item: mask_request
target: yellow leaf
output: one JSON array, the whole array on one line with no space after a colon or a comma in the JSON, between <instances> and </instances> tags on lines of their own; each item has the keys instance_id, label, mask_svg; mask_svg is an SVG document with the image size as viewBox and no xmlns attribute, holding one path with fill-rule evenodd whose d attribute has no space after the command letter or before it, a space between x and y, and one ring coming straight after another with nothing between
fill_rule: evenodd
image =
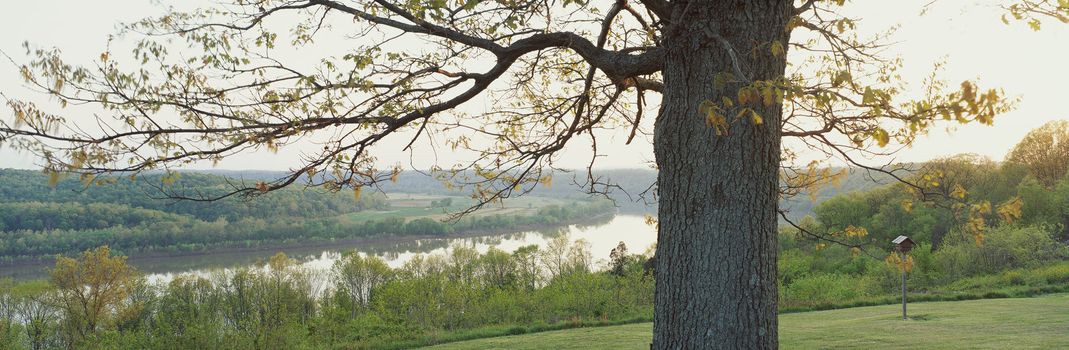
<instances>
[{"instance_id":1,"label":"yellow leaf","mask_svg":"<svg viewBox=\"0 0 1069 350\"><path fill-rule=\"evenodd\" d=\"M784 51L784 46L778 41L773 41L770 48L771 52L771 54L775 57L779 57L783 56L785 49Z\"/></svg>"},{"instance_id":2,"label":"yellow leaf","mask_svg":"<svg viewBox=\"0 0 1069 350\"><path fill-rule=\"evenodd\" d=\"M767 107L771 107L776 101L776 95L774 87L766 87L762 92L764 105Z\"/></svg>"},{"instance_id":3,"label":"yellow leaf","mask_svg":"<svg viewBox=\"0 0 1069 350\"><path fill-rule=\"evenodd\" d=\"M997 210L998 214L1002 220L1011 225L1015 221L1021 218L1023 202L1020 197L1015 197L999 205Z\"/></svg>"},{"instance_id":4,"label":"yellow leaf","mask_svg":"<svg viewBox=\"0 0 1069 350\"><path fill-rule=\"evenodd\" d=\"M886 264L891 267L895 267L901 271L907 272L911 272L914 265L914 261L912 256L908 256L904 259L901 258L898 253L892 252L885 259Z\"/></svg>"},{"instance_id":5,"label":"yellow leaf","mask_svg":"<svg viewBox=\"0 0 1069 350\"><path fill-rule=\"evenodd\" d=\"M58 172L52 171L48 171L49 178L49 182L48 182L50 187L56 187L60 178L60 174Z\"/></svg>"},{"instance_id":6,"label":"yellow leaf","mask_svg":"<svg viewBox=\"0 0 1069 350\"><path fill-rule=\"evenodd\" d=\"M749 108L744 108L739 110L735 117L735 120L738 120L743 118L747 113L751 113L753 111Z\"/></svg>"},{"instance_id":7,"label":"yellow leaf","mask_svg":"<svg viewBox=\"0 0 1069 350\"><path fill-rule=\"evenodd\" d=\"M872 136L877 142L880 147L884 147L888 144L890 139L887 131L879 128L872 132Z\"/></svg>"},{"instance_id":8,"label":"yellow leaf","mask_svg":"<svg viewBox=\"0 0 1069 350\"><path fill-rule=\"evenodd\" d=\"M539 183L543 186L548 188L552 186L552 176L546 176L539 179Z\"/></svg>"},{"instance_id":9,"label":"yellow leaf","mask_svg":"<svg viewBox=\"0 0 1069 350\"><path fill-rule=\"evenodd\" d=\"M655 228L658 224L658 222L657 218L656 218L651 215L647 214L646 216L645 214L645 224L649 226L654 226Z\"/></svg>"},{"instance_id":10,"label":"yellow leaf","mask_svg":"<svg viewBox=\"0 0 1069 350\"><path fill-rule=\"evenodd\" d=\"M952 192L951 191L951 196L955 198L962 199L964 199L967 194L967 192L961 185L957 184L956 183ZM938 182L935 182L935 186L938 186Z\"/></svg>"},{"instance_id":11,"label":"yellow leaf","mask_svg":"<svg viewBox=\"0 0 1069 350\"><path fill-rule=\"evenodd\" d=\"M737 95L737 99L739 104L741 105L745 105L749 103L750 101L750 90L747 88L743 88L738 90Z\"/></svg>"},{"instance_id":12,"label":"yellow leaf","mask_svg":"<svg viewBox=\"0 0 1069 350\"><path fill-rule=\"evenodd\" d=\"M95 176L89 173L85 173L80 176L81 182L82 180L83 185L88 185L93 181L94 177Z\"/></svg>"},{"instance_id":13,"label":"yellow leaf","mask_svg":"<svg viewBox=\"0 0 1069 350\"><path fill-rule=\"evenodd\" d=\"M857 227L850 224L845 230L846 235L849 237L863 237L868 235L867 229L861 227Z\"/></svg>"},{"instance_id":14,"label":"yellow leaf","mask_svg":"<svg viewBox=\"0 0 1069 350\"><path fill-rule=\"evenodd\" d=\"M913 206L913 202L910 200L904 200L900 203L904 211L908 213L912 212Z\"/></svg>"}]
</instances>

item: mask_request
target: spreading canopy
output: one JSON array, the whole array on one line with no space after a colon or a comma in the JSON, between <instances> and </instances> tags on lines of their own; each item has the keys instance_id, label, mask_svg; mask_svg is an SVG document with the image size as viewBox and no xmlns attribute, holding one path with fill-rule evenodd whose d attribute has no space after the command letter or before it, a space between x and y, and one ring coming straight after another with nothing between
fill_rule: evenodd
<instances>
[{"instance_id":1,"label":"spreading canopy","mask_svg":"<svg viewBox=\"0 0 1069 350\"><path fill-rule=\"evenodd\" d=\"M80 173L88 184L97 174L138 172L220 160L250 151L294 146L302 139L322 147L307 153L282 178L258 183L235 183L226 192L207 194L169 193L186 199L211 200L234 195L253 196L297 183L355 191L396 176L401 164L383 169L373 150L387 138L403 138L410 152L420 145L443 146L469 157L462 163L436 165L432 170L445 182L470 189L482 204L530 190L538 183L548 184L556 153L579 137L589 138L593 148L590 165L596 164L600 130L627 134L626 142L649 142L660 90L664 55L661 40L689 8L682 3L659 0L575 1L449 1L234 0L210 7L169 13L125 26L115 41L131 46L127 56L110 48L89 66L68 63L59 50L25 46L30 61L18 65L27 84L52 97L46 105L5 94L11 114L0 120L0 144L37 154L48 173ZM909 90L924 92L906 97L907 84L897 73L903 62L880 54L891 32L867 38L856 33L857 20L837 14L844 1L799 1L789 24L792 42L764 42L737 48L715 33L707 33L735 58L762 50L791 58L787 76L772 80L752 80L739 59L728 71L718 73L713 85L738 87L738 96L695 105L718 135L765 121L753 106L783 104L782 134L785 138L783 193L787 196L828 182L835 176L814 163L798 163L798 153L816 152L874 170L895 171L860 163L864 156L892 153L941 122L992 124L993 118L1013 105L999 90L979 88L975 82L947 83L934 76ZM594 193L612 187L589 171L583 185Z\"/></svg>"},{"instance_id":2,"label":"spreading canopy","mask_svg":"<svg viewBox=\"0 0 1069 350\"><path fill-rule=\"evenodd\" d=\"M1067 164L1069 164L1069 121L1060 120L1049 122L1030 132L1010 151L1006 158L1007 163L1025 167L1031 175L1047 187L1053 187L1057 182L1065 177Z\"/></svg>"}]
</instances>

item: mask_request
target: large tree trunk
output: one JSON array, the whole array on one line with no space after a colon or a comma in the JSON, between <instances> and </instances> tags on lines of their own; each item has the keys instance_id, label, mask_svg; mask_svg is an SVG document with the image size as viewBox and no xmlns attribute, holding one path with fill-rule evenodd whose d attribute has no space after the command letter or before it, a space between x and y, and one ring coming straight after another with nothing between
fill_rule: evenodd
<instances>
[{"instance_id":1,"label":"large tree trunk","mask_svg":"<svg viewBox=\"0 0 1069 350\"><path fill-rule=\"evenodd\" d=\"M778 41L785 46L788 34L784 29L792 11L792 1L776 0L695 0L677 6L676 29L665 34L666 55L663 102L655 127L655 153L658 165L659 225L656 266L654 349L777 349L777 217L781 108L778 100L769 107L760 102L751 106L763 117L763 124L757 124L749 117L735 119L734 110L724 113L731 127L720 136L699 109L704 101L721 101L722 95L737 100L738 89L748 83L729 83L717 90L713 78L719 73L735 73L741 70L750 81L782 78L785 68L785 54L772 55L771 42Z\"/></svg>"}]
</instances>

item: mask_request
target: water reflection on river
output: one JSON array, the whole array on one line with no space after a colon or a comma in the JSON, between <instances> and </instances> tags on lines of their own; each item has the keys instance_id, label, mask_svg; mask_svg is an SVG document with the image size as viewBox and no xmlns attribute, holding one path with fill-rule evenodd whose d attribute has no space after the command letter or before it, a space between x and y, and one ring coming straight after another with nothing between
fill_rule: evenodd
<instances>
[{"instance_id":1,"label":"water reflection on river","mask_svg":"<svg viewBox=\"0 0 1069 350\"><path fill-rule=\"evenodd\" d=\"M392 267L399 267L415 256L421 254L444 254L453 246L472 247L483 253L492 247L510 252L520 247L533 244L544 248L552 238L567 233L572 241L583 239L590 243L596 267L603 265L612 249L623 241L631 253L643 253L656 242L656 232L653 226L645 224L645 217L633 215L618 215L610 219L583 225L572 225L555 229L473 237L424 239L400 242L358 243L326 249L298 248L292 249L282 248L277 250L188 257L176 257L172 259L190 259L184 264L179 261L141 261L132 258L131 263L143 271L150 272L148 280L156 282L167 282L177 274L190 273L205 276L212 270L250 265L263 260L280 251L301 260L305 266L316 269L327 269L345 252L354 250L365 254L381 256Z\"/></svg>"}]
</instances>

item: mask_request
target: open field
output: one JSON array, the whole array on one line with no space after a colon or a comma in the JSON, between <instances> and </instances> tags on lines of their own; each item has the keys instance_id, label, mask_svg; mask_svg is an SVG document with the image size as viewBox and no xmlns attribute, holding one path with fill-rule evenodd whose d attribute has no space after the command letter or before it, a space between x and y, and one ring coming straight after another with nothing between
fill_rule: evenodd
<instances>
[{"instance_id":1,"label":"open field","mask_svg":"<svg viewBox=\"0 0 1069 350\"><path fill-rule=\"evenodd\" d=\"M788 314L780 315L781 347L785 349L829 349L833 348L884 349L916 348L921 349L1069 349L1069 293L1031 298L997 299L945 302L914 303L910 305L911 320L902 321L900 305L891 305ZM476 340L438 345L427 349L648 349L651 336L651 323L639 323L630 325L574 329Z\"/></svg>"},{"instance_id":2,"label":"open field","mask_svg":"<svg viewBox=\"0 0 1069 350\"><path fill-rule=\"evenodd\" d=\"M474 200L468 197L401 193L389 195L390 210L367 210L339 215L338 220L343 223L357 223L369 220L377 220L402 217L408 221L420 218L443 219L451 213L459 212L475 204ZM469 215L474 216L486 216L499 214L520 215L531 215L537 213L539 208L550 205L562 205L569 204L570 200L533 196L505 199L502 204L489 205ZM432 205L433 201L443 200L450 197L452 203L447 207L436 207Z\"/></svg>"}]
</instances>

